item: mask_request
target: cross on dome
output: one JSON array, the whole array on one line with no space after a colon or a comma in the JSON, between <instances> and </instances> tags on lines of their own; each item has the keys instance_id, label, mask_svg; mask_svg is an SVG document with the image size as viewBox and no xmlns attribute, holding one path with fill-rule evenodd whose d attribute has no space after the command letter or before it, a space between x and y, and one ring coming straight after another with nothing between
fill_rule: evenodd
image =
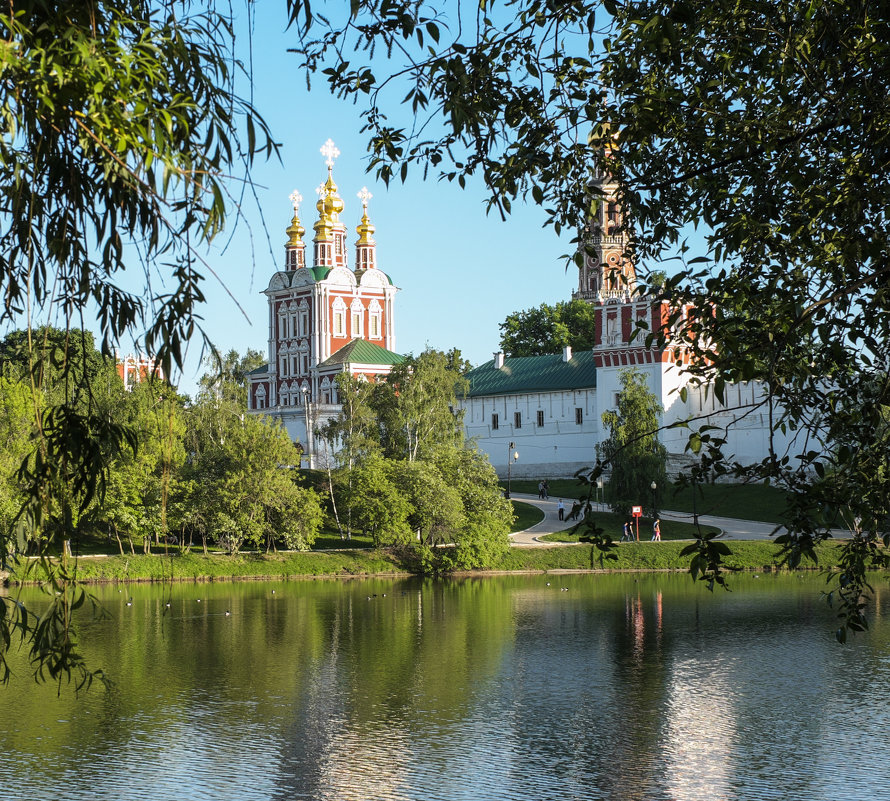
<instances>
[{"instance_id":1,"label":"cross on dome","mask_svg":"<svg viewBox=\"0 0 890 801\"><path fill-rule=\"evenodd\" d=\"M316 193L320 196L324 195L326 191L325 183L324 185L323 183L316 187Z\"/></svg>"},{"instance_id":2,"label":"cross on dome","mask_svg":"<svg viewBox=\"0 0 890 801\"><path fill-rule=\"evenodd\" d=\"M333 167L334 161L340 154L340 151L335 145L332 139L328 138L324 144L320 149L321 154L325 157L327 166L330 171Z\"/></svg>"},{"instance_id":3,"label":"cross on dome","mask_svg":"<svg viewBox=\"0 0 890 801\"><path fill-rule=\"evenodd\" d=\"M290 201L291 200L295 214L298 214L300 205L303 199L303 197L296 188L289 196Z\"/></svg>"},{"instance_id":4,"label":"cross on dome","mask_svg":"<svg viewBox=\"0 0 890 801\"><path fill-rule=\"evenodd\" d=\"M362 203L363 207L366 209L369 201L373 196L366 187L363 187L360 192L357 193L357 197L359 198Z\"/></svg>"}]
</instances>

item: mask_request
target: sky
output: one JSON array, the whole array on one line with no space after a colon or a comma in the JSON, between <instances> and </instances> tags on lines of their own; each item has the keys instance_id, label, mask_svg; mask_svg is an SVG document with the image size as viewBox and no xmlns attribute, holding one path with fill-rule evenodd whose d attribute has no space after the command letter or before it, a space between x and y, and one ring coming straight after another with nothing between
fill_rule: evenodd
<instances>
[{"instance_id":1,"label":"sky","mask_svg":"<svg viewBox=\"0 0 890 801\"><path fill-rule=\"evenodd\" d=\"M209 277L205 285L204 329L219 350L267 349L267 298L262 294L275 270L283 269L285 233L293 212L288 196L297 188L304 197L300 215L306 231L307 257L311 259L312 226L317 218L315 188L327 178L321 146L330 137L340 151L333 174L346 207L341 218L347 226L350 262L354 262L355 229L362 214L357 194L365 185L372 194L368 212L376 231L378 264L401 290L396 297L396 348L399 353L418 353L427 347L445 350L457 347L474 366L491 359L499 344L499 325L511 312L568 299L577 285L577 271L572 266L567 273L562 255L570 249L571 233L558 237L551 227L542 227L546 217L541 207L516 203L508 220L484 214L486 194L480 179L464 188L436 180L433 170L425 182L418 171L404 184L383 185L367 172L366 142L360 137L360 108L332 97L323 81L315 81L309 93L296 55L285 52L295 44L295 34L285 32L283 3L258 3L254 45L254 103L281 145L281 159L258 163L252 171L258 202L245 198L240 221L216 239L205 257L220 280ZM173 377L182 391L192 394L202 371L198 340L190 346L183 375Z\"/></svg>"}]
</instances>

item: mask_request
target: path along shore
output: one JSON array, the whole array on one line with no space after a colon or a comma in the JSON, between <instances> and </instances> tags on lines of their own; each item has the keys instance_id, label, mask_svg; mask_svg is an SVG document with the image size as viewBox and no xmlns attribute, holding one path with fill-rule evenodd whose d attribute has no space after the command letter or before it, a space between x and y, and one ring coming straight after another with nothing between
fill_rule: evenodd
<instances>
[{"instance_id":1,"label":"path along shore","mask_svg":"<svg viewBox=\"0 0 890 801\"><path fill-rule=\"evenodd\" d=\"M512 545L527 547L551 547L557 544L539 539L545 535L565 530L571 526L568 522L558 520L558 498L553 497L543 500L532 494L512 492L510 498L535 506L543 511L545 516L541 522L530 528L511 535ZM722 531L724 539L735 540L768 540L785 531L784 527L772 523L744 520L699 514L698 518L700 525L716 527ZM693 523L693 514L685 512L661 511L660 519L689 523ZM832 534L835 538L848 538L851 532L833 529ZM609 511L605 504L593 504L594 511ZM571 498L566 504L566 515L571 507ZM620 532L614 532L615 540L620 539Z\"/></svg>"}]
</instances>

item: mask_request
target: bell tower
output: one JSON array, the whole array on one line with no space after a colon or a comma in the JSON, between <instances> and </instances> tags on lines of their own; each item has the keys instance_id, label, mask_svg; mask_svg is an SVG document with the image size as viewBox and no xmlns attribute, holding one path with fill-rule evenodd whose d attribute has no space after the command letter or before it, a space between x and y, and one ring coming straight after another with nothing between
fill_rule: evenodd
<instances>
[{"instance_id":1,"label":"bell tower","mask_svg":"<svg viewBox=\"0 0 890 801\"><path fill-rule=\"evenodd\" d=\"M604 164L596 169L593 183L598 199L596 211L589 220L582 237L578 290L573 293L573 299L582 299L592 303L609 299L628 299L633 296L636 288L636 275L632 261L627 254L630 243L630 236L619 200L618 184ZM612 149L607 147L602 160L607 163Z\"/></svg>"}]
</instances>

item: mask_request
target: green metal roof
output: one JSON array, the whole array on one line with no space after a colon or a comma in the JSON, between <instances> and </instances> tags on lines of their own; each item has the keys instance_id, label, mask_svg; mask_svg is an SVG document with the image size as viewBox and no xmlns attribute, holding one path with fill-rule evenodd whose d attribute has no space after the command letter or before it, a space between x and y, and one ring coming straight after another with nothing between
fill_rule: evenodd
<instances>
[{"instance_id":1,"label":"green metal roof","mask_svg":"<svg viewBox=\"0 0 890 801\"><path fill-rule=\"evenodd\" d=\"M268 372L269 367L268 363L263 365L248 372L247 375L257 375L262 374Z\"/></svg>"},{"instance_id":2,"label":"green metal roof","mask_svg":"<svg viewBox=\"0 0 890 801\"><path fill-rule=\"evenodd\" d=\"M576 354L566 363L561 354L526 357L505 358L503 368L496 369L492 360L469 372L465 377L471 382L467 397L490 395L515 394L542 391L562 391L596 387L596 369L593 351L584 351Z\"/></svg>"},{"instance_id":3,"label":"green metal roof","mask_svg":"<svg viewBox=\"0 0 890 801\"><path fill-rule=\"evenodd\" d=\"M332 268L321 266L316 266L308 269L312 272L314 278L317 283L325 279Z\"/></svg>"},{"instance_id":4,"label":"green metal roof","mask_svg":"<svg viewBox=\"0 0 890 801\"><path fill-rule=\"evenodd\" d=\"M394 365L404 362L404 357L363 339L354 339L336 352L318 366L326 367L338 364L361 364Z\"/></svg>"}]
</instances>

